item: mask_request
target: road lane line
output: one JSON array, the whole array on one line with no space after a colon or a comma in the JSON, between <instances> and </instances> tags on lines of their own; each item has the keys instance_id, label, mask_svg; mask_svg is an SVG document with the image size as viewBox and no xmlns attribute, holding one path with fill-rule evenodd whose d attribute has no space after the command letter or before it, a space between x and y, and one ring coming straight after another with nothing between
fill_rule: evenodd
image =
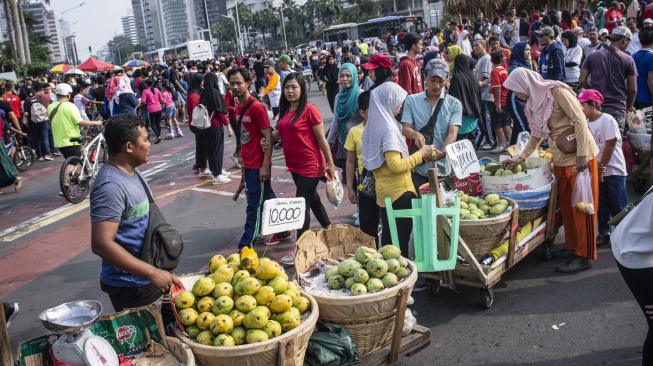
<instances>
[{"instance_id":1,"label":"road lane line","mask_svg":"<svg viewBox=\"0 0 653 366\"><path fill-rule=\"evenodd\" d=\"M204 188L198 188L197 187L190 189L193 191L207 193L228 197L232 197L236 193L224 191L218 191L210 189Z\"/></svg>"}]
</instances>

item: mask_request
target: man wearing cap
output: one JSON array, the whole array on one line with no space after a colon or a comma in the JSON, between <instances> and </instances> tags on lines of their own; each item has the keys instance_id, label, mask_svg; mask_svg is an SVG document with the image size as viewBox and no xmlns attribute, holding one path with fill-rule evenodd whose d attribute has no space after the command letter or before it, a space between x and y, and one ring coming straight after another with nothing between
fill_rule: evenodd
<instances>
[{"instance_id":1,"label":"man wearing cap","mask_svg":"<svg viewBox=\"0 0 653 366\"><path fill-rule=\"evenodd\" d=\"M289 55L284 54L279 57L278 62L279 70L278 72L280 80L280 84L283 85L283 82L288 74L292 73L293 71L290 66L292 62L292 61Z\"/></svg>"},{"instance_id":2,"label":"man wearing cap","mask_svg":"<svg viewBox=\"0 0 653 366\"><path fill-rule=\"evenodd\" d=\"M411 32L404 35L404 46L407 51L407 55L401 58L399 65L399 70L398 74L399 84L409 95L418 93L423 90L419 63L416 59L416 56L422 52L423 44L421 37L415 33Z\"/></svg>"},{"instance_id":3,"label":"man wearing cap","mask_svg":"<svg viewBox=\"0 0 653 366\"><path fill-rule=\"evenodd\" d=\"M269 101L269 107L273 112L273 116L276 117L279 112L279 106L281 94L281 83L279 74L275 71L274 62L268 60L264 65L265 75L266 73L267 84L264 89L263 96L267 96Z\"/></svg>"},{"instance_id":4,"label":"man wearing cap","mask_svg":"<svg viewBox=\"0 0 653 366\"><path fill-rule=\"evenodd\" d=\"M639 33L637 27L637 20L633 17L627 18L626 27L631 31L632 35L631 41L626 50L627 53L632 56L641 49L641 45L639 37Z\"/></svg>"},{"instance_id":5,"label":"man wearing cap","mask_svg":"<svg viewBox=\"0 0 653 366\"><path fill-rule=\"evenodd\" d=\"M501 35L500 40L502 47L512 49L513 46L520 41L519 36L520 23L513 12L507 12L506 15L506 20L501 27Z\"/></svg>"},{"instance_id":6,"label":"man wearing cap","mask_svg":"<svg viewBox=\"0 0 653 366\"><path fill-rule=\"evenodd\" d=\"M649 18L648 18L644 20L642 24L642 29L653 29L653 19Z\"/></svg>"},{"instance_id":7,"label":"man wearing cap","mask_svg":"<svg viewBox=\"0 0 653 366\"><path fill-rule=\"evenodd\" d=\"M540 44L543 48L538 61L538 68L542 77L547 80L556 80L564 82L565 80L565 66L563 49L561 44L556 40L554 31L552 27L546 26L537 31Z\"/></svg>"},{"instance_id":8,"label":"man wearing cap","mask_svg":"<svg viewBox=\"0 0 653 366\"><path fill-rule=\"evenodd\" d=\"M439 150L444 151L444 147L456 141L458 130L462 123L462 103L456 98L446 94L445 86L449 75L449 66L444 60L435 59L428 62L426 68L426 90L422 92L408 96L405 101L401 120L403 133L406 138L412 142L412 147L418 149L427 144L432 144ZM416 189L428 181L428 170L434 166L430 163L424 163L414 168L413 179ZM448 176L451 172L450 165L442 158L436 164L439 176ZM431 120L432 128L428 127Z\"/></svg>"},{"instance_id":9,"label":"man wearing cap","mask_svg":"<svg viewBox=\"0 0 653 366\"><path fill-rule=\"evenodd\" d=\"M584 37L584 33L583 28L579 27L575 27L572 31L576 35L577 39L577 43L583 50L586 46L590 45L590 43L589 39Z\"/></svg>"},{"instance_id":10,"label":"man wearing cap","mask_svg":"<svg viewBox=\"0 0 653 366\"><path fill-rule=\"evenodd\" d=\"M622 132L624 130L627 112L634 111L634 104L637 91L637 70L633 58L625 52L632 37L631 31L625 27L616 27L610 37L611 41L610 47L591 53L586 59L580 72L579 85L584 88L597 89L604 97L604 102L602 106L602 111L611 115L616 119ZM591 76L591 87L589 80Z\"/></svg>"}]
</instances>

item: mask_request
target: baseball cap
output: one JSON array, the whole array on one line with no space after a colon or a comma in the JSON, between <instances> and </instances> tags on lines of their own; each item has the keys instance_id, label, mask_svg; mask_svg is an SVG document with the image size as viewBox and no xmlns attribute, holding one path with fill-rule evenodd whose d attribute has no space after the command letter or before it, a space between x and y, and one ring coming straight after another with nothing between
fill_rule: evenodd
<instances>
[{"instance_id":1,"label":"baseball cap","mask_svg":"<svg viewBox=\"0 0 653 366\"><path fill-rule=\"evenodd\" d=\"M649 18L646 18L643 22L643 24L653 24L653 19Z\"/></svg>"},{"instance_id":2,"label":"baseball cap","mask_svg":"<svg viewBox=\"0 0 653 366\"><path fill-rule=\"evenodd\" d=\"M427 77L437 76L443 79L447 79L449 72L449 66L444 60L438 59L433 59L428 62L425 68L426 73Z\"/></svg>"},{"instance_id":3,"label":"baseball cap","mask_svg":"<svg viewBox=\"0 0 653 366\"><path fill-rule=\"evenodd\" d=\"M598 33L599 33L599 35L605 34L605 35L609 34L608 30L605 28L601 28L603 29L600 29Z\"/></svg>"},{"instance_id":4,"label":"baseball cap","mask_svg":"<svg viewBox=\"0 0 653 366\"><path fill-rule=\"evenodd\" d=\"M619 27L614 28L610 36L611 37L616 36L621 37L625 37L629 39L632 39L632 33L627 27L623 26L619 26Z\"/></svg>"},{"instance_id":5,"label":"baseball cap","mask_svg":"<svg viewBox=\"0 0 653 366\"><path fill-rule=\"evenodd\" d=\"M392 65L391 59L385 54L377 53L372 56L368 62L362 65L363 68L369 70L373 70L379 67L384 68L391 69Z\"/></svg>"},{"instance_id":6,"label":"baseball cap","mask_svg":"<svg viewBox=\"0 0 653 366\"><path fill-rule=\"evenodd\" d=\"M290 57L288 55L284 54L280 56L278 60L280 62L282 62L286 64L290 64L292 62Z\"/></svg>"},{"instance_id":7,"label":"baseball cap","mask_svg":"<svg viewBox=\"0 0 653 366\"><path fill-rule=\"evenodd\" d=\"M594 102L598 105L601 105L603 103L604 99L603 95L598 91L594 89L584 89L580 94L578 97L578 101L581 103L588 102Z\"/></svg>"},{"instance_id":8,"label":"baseball cap","mask_svg":"<svg viewBox=\"0 0 653 366\"><path fill-rule=\"evenodd\" d=\"M275 65L275 63L271 60L269 60L264 63L264 67L274 67Z\"/></svg>"},{"instance_id":9,"label":"baseball cap","mask_svg":"<svg viewBox=\"0 0 653 366\"><path fill-rule=\"evenodd\" d=\"M72 87L69 84L65 83L60 83L56 86L55 90L55 94L61 96L69 96L73 91Z\"/></svg>"},{"instance_id":10,"label":"baseball cap","mask_svg":"<svg viewBox=\"0 0 653 366\"><path fill-rule=\"evenodd\" d=\"M536 34L543 36L555 37L555 32L553 28L549 26L545 26L536 31Z\"/></svg>"}]
</instances>

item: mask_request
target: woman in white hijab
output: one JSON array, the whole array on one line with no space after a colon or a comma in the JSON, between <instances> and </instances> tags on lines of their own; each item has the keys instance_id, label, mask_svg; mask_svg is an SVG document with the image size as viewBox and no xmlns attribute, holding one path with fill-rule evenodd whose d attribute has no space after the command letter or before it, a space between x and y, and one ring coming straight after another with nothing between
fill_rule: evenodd
<instances>
[{"instance_id":1,"label":"woman in white hijab","mask_svg":"<svg viewBox=\"0 0 653 366\"><path fill-rule=\"evenodd\" d=\"M376 199L381 211L383 226L381 245L392 244L385 207L385 198L389 197L394 209L406 209L412 207L411 200L417 196L411 176L411 169L425 161L434 161L443 154L431 145L426 145L414 154L409 156L405 138L402 134L395 118L400 112L402 104L407 95L406 91L397 84L389 81L381 84L371 91L368 121L363 134L363 164L366 170L373 172L375 181ZM404 256L408 256L408 244L412 230L412 219L398 219L397 226L400 248Z\"/></svg>"}]
</instances>

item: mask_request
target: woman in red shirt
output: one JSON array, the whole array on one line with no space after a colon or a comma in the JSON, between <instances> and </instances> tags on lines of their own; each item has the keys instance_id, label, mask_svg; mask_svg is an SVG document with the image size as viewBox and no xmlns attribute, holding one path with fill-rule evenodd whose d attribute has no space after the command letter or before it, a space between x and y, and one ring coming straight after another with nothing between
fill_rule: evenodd
<instances>
[{"instance_id":1,"label":"woman in red shirt","mask_svg":"<svg viewBox=\"0 0 653 366\"><path fill-rule=\"evenodd\" d=\"M335 167L331 153L323 128L323 120L318 107L307 102L307 92L306 83L301 73L290 73L284 80L279 108L280 108L279 117L274 137L282 140L286 165L291 174L296 186L296 197L304 197L306 204L306 213L304 225L297 233L298 239L310 226L310 218L309 207L323 228L329 226L330 222L324 207L317 192L318 183L325 178L330 179L334 176ZM280 261L285 264L290 263L294 260L294 250Z\"/></svg>"}]
</instances>

